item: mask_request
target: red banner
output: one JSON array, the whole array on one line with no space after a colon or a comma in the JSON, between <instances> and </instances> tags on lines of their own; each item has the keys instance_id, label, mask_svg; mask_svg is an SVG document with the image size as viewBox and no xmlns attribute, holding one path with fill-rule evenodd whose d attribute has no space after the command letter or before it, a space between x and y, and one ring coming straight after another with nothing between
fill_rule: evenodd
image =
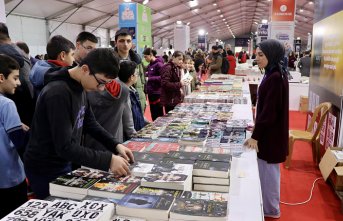
<instances>
[{"instance_id":1,"label":"red banner","mask_svg":"<svg viewBox=\"0 0 343 221\"><path fill-rule=\"evenodd\" d=\"M273 0L272 5L272 14L271 21L294 21L295 11L295 0Z\"/></svg>"}]
</instances>

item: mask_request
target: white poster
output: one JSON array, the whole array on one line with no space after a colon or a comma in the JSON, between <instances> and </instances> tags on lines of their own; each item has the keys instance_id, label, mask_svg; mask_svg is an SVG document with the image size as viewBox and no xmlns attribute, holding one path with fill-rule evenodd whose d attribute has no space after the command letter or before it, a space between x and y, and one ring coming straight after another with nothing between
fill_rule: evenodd
<instances>
[{"instance_id":1,"label":"white poster","mask_svg":"<svg viewBox=\"0 0 343 221\"><path fill-rule=\"evenodd\" d=\"M294 39L294 29L295 27L294 22L271 22L271 33L270 37L271 39L275 39L283 43L285 46L290 47L291 50L295 50L293 49Z\"/></svg>"},{"instance_id":2,"label":"white poster","mask_svg":"<svg viewBox=\"0 0 343 221\"><path fill-rule=\"evenodd\" d=\"M336 125L336 121L337 119L333 114L329 113L328 116L328 121L326 137L325 149L329 147L335 146L334 145L335 133Z\"/></svg>"},{"instance_id":3,"label":"white poster","mask_svg":"<svg viewBox=\"0 0 343 221\"><path fill-rule=\"evenodd\" d=\"M327 117L326 115L320 132L320 144L323 145L324 145L326 132L327 130Z\"/></svg>"}]
</instances>

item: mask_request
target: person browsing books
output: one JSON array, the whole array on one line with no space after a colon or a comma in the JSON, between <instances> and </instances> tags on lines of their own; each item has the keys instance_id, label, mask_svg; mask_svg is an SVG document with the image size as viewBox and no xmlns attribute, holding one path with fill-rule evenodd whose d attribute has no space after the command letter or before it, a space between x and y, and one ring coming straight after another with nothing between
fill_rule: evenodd
<instances>
[{"instance_id":1,"label":"person browsing books","mask_svg":"<svg viewBox=\"0 0 343 221\"><path fill-rule=\"evenodd\" d=\"M5 96L8 94L14 94L16 89L20 85L19 74L19 64L12 58L4 54L0 54L0 178L0 194L2 198L0 202L0 219L7 215L7 214L27 201L27 186L25 178L25 174L23 164L18 152L22 152L28 140L27 132L29 128L21 122L19 115L14 102Z\"/></svg>"},{"instance_id":2,"label":"person browsing books","mask_svg":"<svg viewBox=\"0 0 343 221\"><path fill-rule=\"evenodd\" d=\"M244 144L249 147L257 150L259 174L261 183L263 203L263 208L265 217L269 217L276 218L280 217L280 209L279 205L280 199L280 163L285 161L288 154L289 108L289 96L288 73L286 69L282 67L281 62L284 58L285 50L281 43L273 39L269 39L259 44L256 50L257 55L256 60L260 69L264 69L265 73L262 81L258 89L257 107L255 125L251 138L247 139Z\"/></svg>"},{"instance_id":3,"label":"person browsing books","mask_svg":"<svg viewBox=\"0 0 343 221\"><path fill-rule=\"evenodd\" d=\"M106 49L102 48L93 50L83 59L79 65L71 69L63 68L57 71L46 73L44 80L45 85L37 101L36 110L32 125L30 139L24 157L25 170L33 191L39 199L43 199L49 195L49 182L66 173L71 172L71 163L77 163L85 166L112 172L119 175L125 175L129 174L129 163L133 163L134 159L132 152L127 148L118 142L102 127L97 122L90 107L86 97L86 91L103 91L106 83L116 78L119 71L119 63L112 49ZM103 144L108 149L105 151L94 150L90 147L80 146L81 138L83 132L90 135Z\"/></svg>"},{"instance_id":4,"label":"person browsing books","mask_svg":"<svg viewBox=\"0 0 343 221\"><path fill-rule=\"evenodd\" d=\"M176 105L183 101L184 95L183 86L189 85L191 83L186 79L181 80L181 71L183 60L184 54L180 51L175 51L172 56L172 59L166 64L165 64L161 70L161 84L162 88L161 93L161 103L164 107L166 113L174 109Z\"/></svg>"}]
</instances>

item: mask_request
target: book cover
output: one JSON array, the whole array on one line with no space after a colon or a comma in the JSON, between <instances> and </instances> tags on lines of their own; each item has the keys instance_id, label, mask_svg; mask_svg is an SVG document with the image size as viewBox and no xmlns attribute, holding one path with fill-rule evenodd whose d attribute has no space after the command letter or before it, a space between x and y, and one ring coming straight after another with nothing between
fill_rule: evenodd
<instances>
[{"instance_id":1,"label":"book cover","mask_svg":"<svg viewBox=\"0 0 343 221\"><path fill-rule=\"evenodd\" d=\"M52 221L63 220L67 220L68 215L71 213L83 203L79 202L68 200L56 200L44 210L39 213L36 220L45 220Z\"/></svg>"},{"instance_id":2,"label":"book cover","mask_svg":"<svg viewBox=\"0 0 343 221\"><path fill-rule=\"evenodd\" d=\"M149 195L137 194L126 194L118 203L118 205L125 207L134 208L145 208L163 210L169 210L174 200L174 198L173 197L165 196Z\"/></svg>"},{"instance_id":3,"label":"book cover","mask_svg":"<svg viewBox=\"0 0 343 221\"><path fill-rule=\"evenodd\" d=\"M163 153L168 153L170 151L178 151L180 146L178 143L173 143L163 142L158 143L154 142L155 143L151 143L148 147L147 146L145 150L146 152Z\"/></svg>"},{"instance_id":4,"label":"book cover","mask_svg":"<svg viewBox=\"0 0 343 221\"><path fill-rule=\"evenodd\" d=\"M132 141L130 140L123 143L123 145L127 147L132 151L142 152L147 147L152 143L150 142L144 142Z\"/></svg>"},{"instance_id":5,"label":"book cover","mask_svg":"<svg viewBox=\"0 0 343 221\"><path fill-rule=\"evenodd\" d=\"M125 194L130 193L139 186L137 183L129 183L115 182L103 180L96 183L89 189L88 193L89 195L98 196L108 196L113 198L117 198L117 195L120 199L121 197L121 196Z\"/></svg>"},{"instance_id":6,"label":"book cover","mask_svg":"<svg viewBox=\"0 0 343 221\"><path fill-rule=\"evenodd\" d=\"M131 193L138 194L152 195L156 195L161 196L159 195L165 196L176 197L180 197L183 192L184 191L176 190L163 189L157 188L152 188L140 186Z\"/></svg>"},{"instance_id":7,"label":"book cover","mask_svg":"<svg viewBox=\"0 0 343 221\"><path fill-rule=\"evenodd\" d=\"M154 163L160 161L165 155L166 154L160 153L155 153L137 152L133 152L134 157L136 162L149 163Z\"/></svg>"},{"instance_id":8,"label":"book cover","mask_svg":"<svg viewBox=\"0 0 343 221\"><path fill-rule=\"evenodd\" d=\"M141 177L145 176L145 174L151 171L154 165L153 163L147 163L137 162L137 160L134 164L130 165L131 174L135 176Z\"/></svg>"},{"instance_id":9,"label":"book cover","mask_svg":"<svg viewBox=\"0 0 343 221\"><path fill-rule=\"evenodd\" d=\"M209 192L190 191L184 191L181 196L180 198L187 199L194 199L209 200L223 202L228 202L229 198L229 194L227 193Z\"/></svg>"},{"instance_id":10,"label":"book cover","mask_svg":"<svg viewBox=\"0 0 343 221\"><path fill-rule=\"evenodd\" d=\"M189 217L193 215L193 220L197 220L194 216L199 217L207 217L207 219L211 219L208 217L226 217L227 215L227 203L225 202L211 201L207 200L191 199L185 199L180 198L176 199L171 209L170 216L170 218L175 218L175 219L183 217ZM176 214L186 215L184 216L173 216Z\"/></svg>"},{"instance_id":11,"label":"book cover","mask_svg":"<svg viewBox=\"0 0 343 221\"><path fill-rule=\"evenodd\" d=\"M117 176L112 173L107 172L105 171L88 168L78 168L70 173L70 175L80 177L84 177L98 179L115 179Z\"/></svg>"},{"instance_id":12,"label":"book cover","mask_svg":"<svg viewBox=\"0 0 343 221\"><path fill-rule=\"evenodd\" d=\"M142 177L138 176L130 175L126 176L120 177L119 176L118 181L125 183L137 183L139 184L141 180Z\"/></svg>"},{"instance_id":13,"label":"book cover","mask_svg":"<svg viewBox=\"0 0 343 221\"><path fill-rule=\"evenodd\" d=\"M172 160L168 161L170 162L163 161L159 161L161 162L155 164L151 170L151 172L157 173L156 172L175 173L188 174L192 174L193 166L194 165L188 164L179 164Z\"/></svg>"},{"instance_id":14,"label":"book cover","mask_svg":"<svg viewBox=\"0 0 343 221\"><path fill-rule=\"evenodd\" d=\"M96 183L100 179L96 179L84 177L77 177L69 174L58 177L55 181L50 182L49 187L50 185L50 190L53 189L66 192L71 192L81 194L87 194L87 189L91 187L94 183Z\"/></svg>"},{"instance_id":15,"label":"book cover","mask_svg":"<svg viewBox=\"0 0 343 221\"><path fill-rule=\"evenodd\" d=\"M193 174L194 176L198 176L217 177L228 178L229 174L230 167L230 163L228 162L202 161L198 160L200 161L196 161L193 167Z\"/></svg>"},{"instance_id":16,"label":"book cover","mask_svg":"<svg viewBox=\"0 0 343 221\"><path fill-rule=\"evenodd\" d=\"M185 182L189 176L185 174L170 173L154 172L149 172L151 173L147 173L142 179L142 181L149 182Z\"/></svg>"},{"instance_id":17,"label":"book cover","mask_svg":"<svg viewBox=\"0 0 343 221\"><path fill-rule=\"evenodd\" d=\"M231 162L232 160L232 156L229 154L222 154L206 153L200 153L198 154L198 158L199 160L210 161L214 161L227 162Z\"/></svg>"},{"instance_id":18,"label":"book cover","mask_svg":"<svg viewBox=\"0 0 343 221\"><path fill-rule=\"evenodd\" d=\"M173 165L176 164L189 164L193 165L195 162L195 160L181 159L173 158L165 157L160 161L158 162L161 164Z\"/></svg>"},{"instance_id":19,"label":"book cover","mask_svg":"<svg viewBox=\"0 0 343 221\"><path fill-rule=\"evenodd\" d=\"M40 212L45 210L48 206L52 204L52 202L43 200L33 199L31 199L13 211L2 219L0 220L3 221L25 221L34 220L35 218L39 218L40 214Z\"/></svg>"},{"instance_id":20,"label":"book cover","mask_svg":"<svg viewBox=\"0 0 343 221\"><path fill-rule=\"evenodd\" d=\"M185 159L190 160L197 160L198 158L197 154L195 154L191 152L186 152L174 151L170 151L166 156L170 158L173 158L185 160Z\"/></svg>"},{"instance_id":21,"label":"book cover","mask_svg":"<svg viewBox=\"0 0 343 221\"><path fill-rule=\"evenodd\" d=\"M99 201L83 200L79 205L79 206L69 213L64 220L73 221L96 221L109 220L114 214L114 204L112 203L107 203Z\"/></svg>"}]
</instances>

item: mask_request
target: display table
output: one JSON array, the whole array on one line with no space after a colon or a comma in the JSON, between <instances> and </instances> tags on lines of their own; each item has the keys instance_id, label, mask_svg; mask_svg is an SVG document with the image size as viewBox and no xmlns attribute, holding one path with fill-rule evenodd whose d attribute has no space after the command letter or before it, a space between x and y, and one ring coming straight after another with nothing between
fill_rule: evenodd
<instances>
[{"instance_id":1,"label":"display table","mask_svg":"<svg viewBox=\"0 0 343 221\"><path fill-rule=\"evenodd\" d=\"M258 169L257 162L257 156L256 151L252 150L242 154L240 158L233 157L231 166L230 179L229 204L229 213L228 220L231 221L260 221L264 220L263 211L262 199Z\"/></svg>"}]
</instances>

